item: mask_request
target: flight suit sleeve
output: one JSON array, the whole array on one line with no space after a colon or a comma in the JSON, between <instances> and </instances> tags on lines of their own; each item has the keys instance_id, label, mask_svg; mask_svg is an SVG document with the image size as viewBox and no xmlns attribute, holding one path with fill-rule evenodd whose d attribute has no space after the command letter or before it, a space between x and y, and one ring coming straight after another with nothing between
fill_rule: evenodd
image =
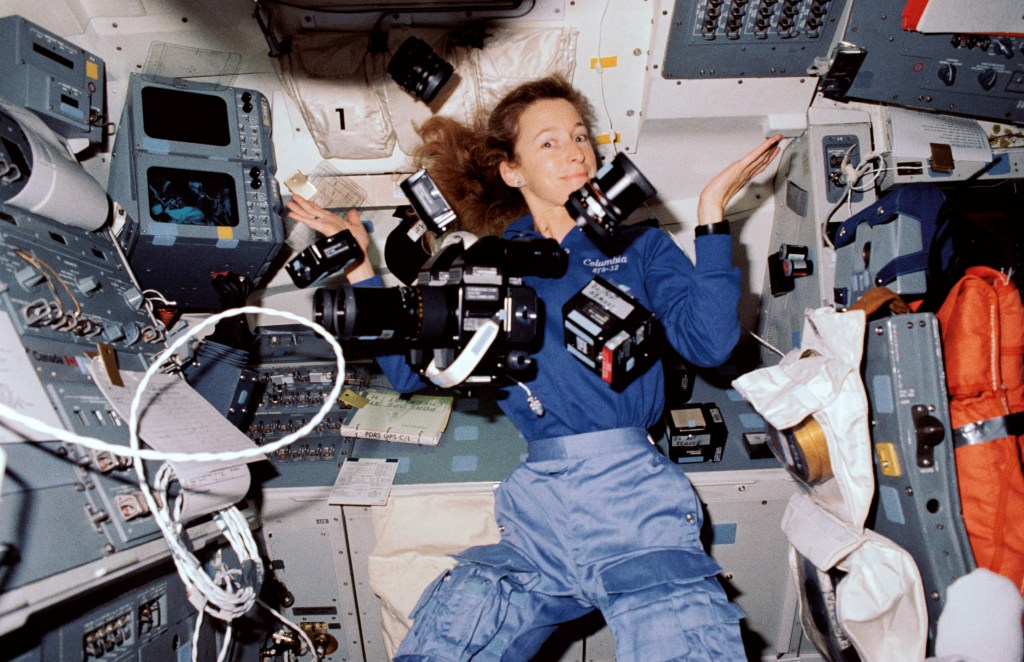
<instances>
[{"instance_id":1,"label":"flight suit sleeve","mask_svg":"<svg viewBox=\"0 0 1024 662\"><path fill-rule=\"evenodd\" d=\"M698 366L707 367L717 366L727 360L739 339L740 328L738 314L740 287L740 271L732 264L732 238L728 235L706 235L695 239L697 259L695 264L665 233L650 232L653 237L644 256L646 270L645 287L654 312L662 324L669 342L685 359Z\"/></svg>"}]
</instances>

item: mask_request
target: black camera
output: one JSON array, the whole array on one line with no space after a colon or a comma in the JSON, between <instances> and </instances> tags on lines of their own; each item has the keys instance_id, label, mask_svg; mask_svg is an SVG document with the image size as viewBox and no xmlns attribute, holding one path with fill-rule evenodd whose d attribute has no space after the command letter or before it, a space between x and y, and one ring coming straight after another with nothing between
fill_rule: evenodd
<instances>
[{"instance_id":1,"label":"black camera","mask_svg":"<svg viewBox=\"0 0 1024 662\"><path fill-rule=\"evenodd\" d=\"M421 169L402 182L400 186L419 218L435 236L440 236L453 221L457 218L455 213L436 185L426 169Z\"/></svg>"},{"instance_id":2,"label":"black camera","mask_svg":"<svg viewBox=\"0 0 1024 662\"><path fill-rule=\"evenodd\" d=\"M387 267L403 284L411 285L417 280L420 267L429 259L431 253L426 236L428 232L435 237L440 237L457 218L455 213L426 170L421 169L403 181L400 186L410 203L397 209L394 215L402 220L396 229L389 234L385 244L384 256Z\"/></svg>"},{"instance_id":3,"label":"black camera","mask_svg":"<svg viewBox=\"0 0 1024 662\"><path fill-rule=\"evenodd\" d=\"M581 362L598 375L615 390L620 390L653 365L660 350L660 328L653 313L640 304L636 299L613 283L599 276L595 277L563 305L563 326L566 349Z\"/></svg>"},{"instance_id":4,"label":"black camera","mask_svg":"<svg viewBox=\"0 0 1024 662\"><path fill-rule=\"evenodd\" d=\"M287 272L297 287L304 288L316 284L335 272L343 270L363 259L363 252L352 234L348 229L334 235L322 238L307 247L285 265Z\"/></svg>"},{"instance_id":5,"label":"black camera","mask_svg":"<svg viewBox=\"0 0 1024 662\"><path fill-rule=\"evenodd\" d=\"M404 89L428 105L454 73L454 68L434 52L432 48L424 41L415 37L409 37L394 53L387 67L388 74Z\"/></svg>"},{"instance_id":6,"label":"black camera","mask_svg":"<svg viewBox=\"0 0 1024 662\"><path fill-rule=\"evenodd\" d=\"M612 161L601 168L592 179L571 194L565 206L578 225L591 233L601 247L614 247L619 237L619 227L633 211L656 193L656 189L640 172L624 153L619 152Z\"/></svg>"},{"instance_id":7,"label":"black camera","mask_svg":"<svg viewBox=\"0 0 1024 662\"><path fill-rule=\"evenodd\" d=\"M484 236L467 247L460 239L444 247L422 266L415 285L390 288L351 287L317 290L314 300L314 320L340 339L389 340L399 342L407 351L408 364L441 386L452 386L463 382L488 383L506 373L524 373L533 367L532 352L536 351L543 337L543 312L535 291L522 283L522 276L561 277L567 269L568 257L554 239L512 240Z\"/></svg>"}]
</instances>

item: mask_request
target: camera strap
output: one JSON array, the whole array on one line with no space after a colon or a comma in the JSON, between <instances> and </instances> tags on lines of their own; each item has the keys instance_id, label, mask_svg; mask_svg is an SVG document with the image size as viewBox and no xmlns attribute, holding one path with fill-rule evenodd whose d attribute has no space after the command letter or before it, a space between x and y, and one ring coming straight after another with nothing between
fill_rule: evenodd
<instances>
[{"instance_id":1,"label":"camera strap","mask_svg":"<svg viewBox=\"0 0 1024 662\"><path fill-rule=\"evenodd\" d=\"M432 360L423 373L434 384L443 387L452 387L464 381L472 372L491 346L498 335L499 327L498 323L492 319L488 319L477 329L467 345L455 360L446 368L441 370L436 367L436 359Z\"/></svg>"}]
</instances>

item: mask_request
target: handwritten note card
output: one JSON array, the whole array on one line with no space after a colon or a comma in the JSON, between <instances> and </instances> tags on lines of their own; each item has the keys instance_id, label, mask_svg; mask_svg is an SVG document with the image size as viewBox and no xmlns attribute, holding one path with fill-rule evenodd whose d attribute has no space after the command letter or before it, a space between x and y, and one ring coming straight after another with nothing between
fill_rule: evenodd
<instances>
[{"instance_id":1,"label":"handwritten note card","mask_svg":"<svg viewBox=\"0 0 1024 662\"><path fill-rule=\"evenodd\" d=\"M385 505L387 501L399 464L397 459L363 458L349 458L343 463L333 488L328 498L328 503L335 505Z\"/></svg>"},{"instance_id":2,"label":"handwritten note card","mask_svg":"<svg viewBox=\"0 0 1024 662\"><path fill-rule=\"evenodd\" d=\"M255 445L246 435L232 425L208 402L179 377L156 372L140 402L139 435L151 448L166 452L227 452L253 449ZM182 519L186 520L224 508L240 501L249 489L250 476L246 463L263 459L260 454L249 458L215 462L171 462L179 482L184 489ZM90 374L107 400L123 420L129 420L131 404L143 376L139 371L121 371L124 387L112 386L97 361L89 365Z\"/></svg>"}]
</instances>

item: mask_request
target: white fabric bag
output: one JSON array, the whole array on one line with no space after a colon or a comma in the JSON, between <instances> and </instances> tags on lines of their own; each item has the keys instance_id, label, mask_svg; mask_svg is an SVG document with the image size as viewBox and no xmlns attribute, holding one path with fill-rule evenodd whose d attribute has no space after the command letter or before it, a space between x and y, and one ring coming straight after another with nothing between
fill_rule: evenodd
<instances>
[{"instance_id":1,"label":"white fabric bag","mask_svg":"<svg viewBox=\"0 0 1024 662\"><path fill-rule=\"evenodd\" d=\"M863 527L875 492L866 394L860 376L865 327L864 311L837 312L830 307L807 312L800 347L788 353L778 365L753 371L738 378L732 384L777 431L789 429L812 416L824 433L833 476L812 486L801 482L804 493L793 495L781 524L794 550L791 561L796 575L797 552L823 573L835 568L846 573L836 588L835 617L864 662L915 662L924 658L927 640L927 615L921 577L912 556L893 542ZM806 628L811 627L808 614L801 614Z\"/></svg>"},{"instance_id":2,"label":"white fabric bag","mask_svg":"<svg viewBox=\"0 0 1024 662\"><path fill-rule=\"evenodd\" d=\"M284 88L299 108L307 127L323 158L356 159L387 158L393 153L396 137L384 100L385 54L368 54L368 35L364 33L328 32L301 33L294 36L290 52L280 58L280 76Z\"/></svg>"}]
</instances>

